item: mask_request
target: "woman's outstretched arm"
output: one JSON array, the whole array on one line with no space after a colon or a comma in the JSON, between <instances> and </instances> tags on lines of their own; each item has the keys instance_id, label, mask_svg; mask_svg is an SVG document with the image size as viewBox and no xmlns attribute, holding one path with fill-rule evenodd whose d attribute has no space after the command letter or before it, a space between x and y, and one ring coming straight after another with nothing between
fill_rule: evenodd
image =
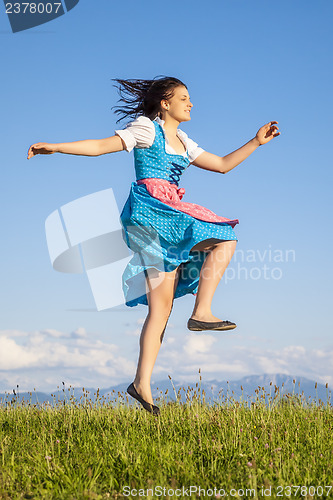
<instances>
[{"instance_id":1,"label":"woman's outstretched arm","mask_svg":"<svg viewBox=\"0 0 333 500\"><path fill-rule=\"evenodd\" d=\"M105 154L125 150L125 145L121 138L117 135L115 135L104 139L90 140L86 140L64 143L36 143L30 146L28 151L27 158L28 159L38 154L52 154L57 152L59 153L88 156L97 156Z\"/></svg>"},{"instance_id":2,"label":"woman's outstretched arm","mask_svg":"<svg viewBox=\"0 0 333 500\"><path fill-rule=\"evenodd\" d=\"M281 134L277 132L278 128L275 124L277 124L277 121L272 121L260 128L254 138L238 149L227 155L222 157L206 152L201 153L195 160L193 163L194 165L207 170L215 171L221 173L227 173L243 161L261 145L265 144L275 137Z\"/></svg>"}]
</instances>

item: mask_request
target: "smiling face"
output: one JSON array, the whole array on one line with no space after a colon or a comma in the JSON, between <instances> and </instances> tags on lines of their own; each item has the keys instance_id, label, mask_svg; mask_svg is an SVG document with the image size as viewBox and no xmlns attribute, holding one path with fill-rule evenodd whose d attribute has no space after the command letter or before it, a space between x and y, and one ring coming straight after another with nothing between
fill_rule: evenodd
<instances>
[{"instance_id":1,"label":"smiling face","mask_svg":"<svg viewBox=\"0 0 333 500\"><path fill-rule=\"evenodd\" d=\"M193 105L190 100L190 97L187 88L183 86L179 86L174 89L173 96L167 100L161 100L162 115L162 119L166 120L170 118L180 123L191 119L190 112Z\"/></svg>"}]
</instances>

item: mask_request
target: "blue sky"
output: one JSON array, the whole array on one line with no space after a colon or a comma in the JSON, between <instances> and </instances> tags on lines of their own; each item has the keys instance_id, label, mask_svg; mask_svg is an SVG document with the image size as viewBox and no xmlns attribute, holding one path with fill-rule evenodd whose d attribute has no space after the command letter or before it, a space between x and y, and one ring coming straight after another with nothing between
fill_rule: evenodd
<instances>
[{"instance_id":1,"label":"blue sky","mask_svg":"<svg viewBox=\"0 0 333 500\"><path fill-rule=\"evenodd\" d=\"M165 338L153 374L154 381L170 375L185 382L196 381L199 367L205 379L236 379L244 375L279 372L305 376L333 385L333 353L331 308L332 298L332 200L331 120L332 108L332 5L326 1L247 2L239 0L169 2L161 5L149 0L124 4L107 0L81 0L71 12L44 25L13 34L3 8L0 15L3 131L1 137L1 256L0 390L9 390L17 384L23 389L51 390L64 380L75 385L106 387L133 379L138 351L138 335L147 311L145 306L97 312L86 275L56 273L50 264L44 228L46 218L61 206L80 197L111 187L121 210L134 177L133 155L125 152L94 157L57 154L26 159L27 148L35 142L67 142L113 136L117 118L111 109L119 99L111 78L151 78L160 74L176 76L187 84L193 104L192 120L180 127L205 150L224 156L253 138L259 127L271 120L278 120L281 136L258 149L240 165L224 176L191 166L184 174L180 185L187 191L183 200L200 204L223 216L239 219L237 257L230 264L236 278L220 282L213 303L213 314L238 323L233 334L193 334L185 328L194 303L194 296L176 299ZM263 278L263 265L269 266L268 279ZM281 263L269 258L279 252Z\"/></svg>"}]
</instances>

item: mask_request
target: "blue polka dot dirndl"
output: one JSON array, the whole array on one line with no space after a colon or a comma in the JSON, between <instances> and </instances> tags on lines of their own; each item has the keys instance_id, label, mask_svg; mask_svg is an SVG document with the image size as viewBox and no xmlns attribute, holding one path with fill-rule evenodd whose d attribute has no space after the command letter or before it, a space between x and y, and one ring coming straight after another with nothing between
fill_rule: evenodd
<instances>
[{"instance_id":1,"label":"blue polka dot dirndl","mask_svg":"<svg viewBox=\"0 0 333 500\"><path fill-rule=\"evenodd\" d=\"M206 257L206 252L190 251L197 243L212 238L220 240L237 240L233 227L240 222L222 217L199 205L180 201L186 191L178 186L180 177L190 163L188 155L168 154L165 150L165 138L162 126L154 120L155 140L150 148L134 149L136 177L137 181L132 183L129 195L120 217L123 228L123 237L127 245L134 253L123 274L122 281L126 305L131 307L141 304L148 305L146 293L146 270L151 267L163 272L170 272L181 265L181 270L175 294L175 298L191 293L195 295L197 292L201 268Z\"/></svg>"}]
</instances>

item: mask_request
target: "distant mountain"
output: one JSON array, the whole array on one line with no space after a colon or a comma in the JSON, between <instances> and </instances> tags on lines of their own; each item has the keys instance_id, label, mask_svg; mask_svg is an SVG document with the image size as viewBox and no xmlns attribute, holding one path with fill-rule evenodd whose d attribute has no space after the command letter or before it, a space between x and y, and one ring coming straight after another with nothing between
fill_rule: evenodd
<instances>
[{"instance_id":1,"label":"distant mountain","mask_svg":"<svg viewBox=\"0 0 333 500\"><path fill-rule=\"evenodd\" d=\"M210 403L234 399L239 401L240 399L252 401L263 394L262 387L264 391L267 400L270 394L273 398L277 389L280 395L293 394L300 395L307 400L320 400L325 403L331 399L331 391L326 385L317 383L304 377L297 377L281 374L265 374L263 375L253 375L245 377L236 381L219 381L215 380L193 384L181 384L176 381L165 380L152 383L152 393L154 398L166 393L169 400L176 400L176 395L180 389L181 401L186 401L186 392L191 396L196 390L197 394L200 386L200 393L205 393L205 400ZM104 396L110 396L112 391L125 393L128 383L101 390L100 394ZM188 391L189 387L193 390ZM259 390L258 394L254 391Z\"/></svg>"},{"instance_id":2,"label":"distant mountain","mask_svg":"<svg viewBox=\"0 0 333 500\"><path fill-rule=\"evenodd\" d=\"M314 401L331 402L331 390L323 384L319 384L306 378L279 374L249 375L237 381L203 381L192 384L184 385L176 381L164 380L152 383L152 391L154 399L161 397L169 401L175 401L177 396L180 401L185 402L188 398L191 399L195 393L197 397L204 394L206 403L222 403L232 400L242 400L250 402L258 398L267 402L269 397L273 397L277 392L281 396L289 394L301 395L306 401ZM34 405L48 403L52 405L64 400L68 402L72 399L83 402L85 399L95 401L97 396L97 392L95 388L69 388L64 387L61 391L57 390L49 394L41 392L22 393L16 392L0 394L0 406L12 401L24 401ZM121 401L126 397L126 389L129 383L123 383L116 386L99 390L98 395L104 400L116 401L117 399Z\"/></svg>"}]
</instances>

